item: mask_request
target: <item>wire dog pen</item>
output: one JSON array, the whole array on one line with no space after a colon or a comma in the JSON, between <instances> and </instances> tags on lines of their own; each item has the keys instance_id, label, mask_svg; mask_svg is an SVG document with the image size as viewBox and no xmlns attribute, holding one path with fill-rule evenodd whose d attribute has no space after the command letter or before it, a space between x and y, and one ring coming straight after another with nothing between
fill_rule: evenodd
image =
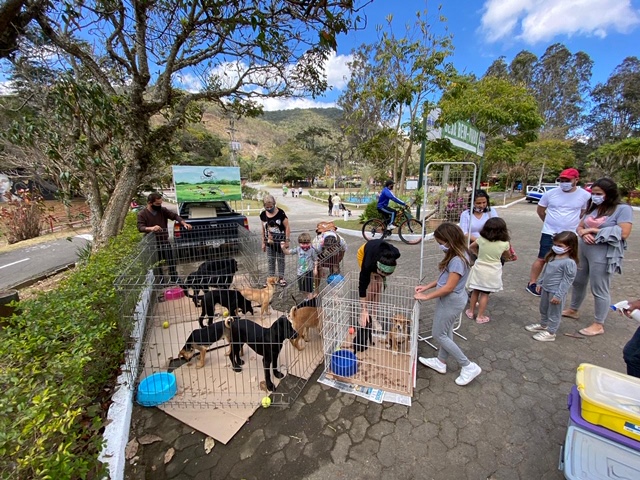
<instances>
[{"instance_id":1,"label":"wire dog pen","mask_svg":"<svg viewBox=\"0 0 640 480\"><path fill-rule=\"evenodd\" d=\"M286 406L295 401L313 372L323 359L319 327L313 324L304 342L297 349L290 340L276 334L274 326L283 316L288 323L291 307L300 304L302 297L297 287L296 256L286 256L283 275L286 285L277 278L270 280L267 255L262 249L262 237L240 227L221 244L202 248L191 247L168 256L158 252L157 242L150 236L142 240L138 253L124 268L117 282L117 289L122 298L122 330L129 339L129 351L126 361L130 387L134 388L141 379L158 372L174 372L179 392L165 405L180 407L216 408L225 407L256 407L266 395L271 395L272 405ZM277 372L270 370L270 377L276 386L275 391L268 393L262 357L246 345L240 349L244 355L232 363L228 337L237 333L237 344L258 344L258 350L280 350L277 356L277 365L284 378L276 378ZM167 258L173 261L179 278L168 279L158 271L167 264Z\"/></svg>"},{"instance_id":2,"label":"wire dog pen","mask_svg":"<svg viewBox=\"0 0 640 480\"><path fill-rule=\"evenodd\" d=\"M373 318L374 328L378 322L379 330L371 332L372 342L363 349L357 345L361 329L358 324L362 306L359 298L358 287L359 276L357 272L350 272L336 285L330 284L323 292L323 309L322 330L325 371L327 375L343 382L372 387L395 393L411 396L415 385L415 364L417 352L417 330L418 320L416 302L413 297L413 290L416 284L415 279L393 276L388 282L381 295L379 303L368 302L368 310ZM352 369L337 368L335 355L345 351L354 352L357 360Z\"/></svg>"}]
</instances>

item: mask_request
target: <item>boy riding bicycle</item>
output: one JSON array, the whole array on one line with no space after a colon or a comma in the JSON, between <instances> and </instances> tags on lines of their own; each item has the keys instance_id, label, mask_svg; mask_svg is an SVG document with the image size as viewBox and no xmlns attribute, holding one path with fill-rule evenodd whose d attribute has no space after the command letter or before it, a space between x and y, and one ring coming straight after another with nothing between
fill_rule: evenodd
<instances>
[{"instance_id":1,"label":"boy riding bicycle","mask_svg":"<svg viewBox=\"0 0 640 480\"><path fill-rule=\"evenodd\" d=\"M387 180L381 193L377 205L378 211L382 214L385 219L389 219L388 222L387 229L391 230L397 227L394 223L397 212L394 208L389 208L389 203L391 200L405 207L405 202L404 202L393 195L392 191L394 184L393 180Z\"/></svg>"}]
</instances>

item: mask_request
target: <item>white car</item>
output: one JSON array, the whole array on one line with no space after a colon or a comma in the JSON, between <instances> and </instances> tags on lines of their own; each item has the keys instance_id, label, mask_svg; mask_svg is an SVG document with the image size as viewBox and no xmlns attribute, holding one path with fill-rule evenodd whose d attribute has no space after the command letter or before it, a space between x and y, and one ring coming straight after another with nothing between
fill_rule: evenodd
<instances>
[{"instance_id":1,"label":"white car","mask_svg":"<svg viewBox=\"0 0 640 480\"><path fill-rule=\"evenodd\" d=\"M526 200L530 203L539 201L544 193L558 187L558 184L542 184L535 186L527 186L526 193Z\"/></svg>"}]
</instances>

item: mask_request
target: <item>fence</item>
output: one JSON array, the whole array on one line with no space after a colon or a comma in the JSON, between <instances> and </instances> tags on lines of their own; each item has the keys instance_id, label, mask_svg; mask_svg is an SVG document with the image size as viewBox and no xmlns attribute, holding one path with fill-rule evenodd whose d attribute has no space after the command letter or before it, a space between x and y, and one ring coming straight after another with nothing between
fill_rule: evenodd
<instances>
[{"instance_id":1,"label":"fence","mask_svg":"<svg viewBox=\"0 0 640 480\"><path fill-rule=\"evenodd\" d=\"M298 289L297 256L286 256L282 276L286 284L280 282L280 274L270 280L268 254L262 251L262 237L240 227L233 236L227 236L221 244L198 245L194 241L186 248L176 249L177 243L158 242L151 235L144 239L138 252L123 269L116 285L122 300L122 332L130 339L130 353L126 362L132 389L143 378L154 373L168 371L175 373L179 392L167 403L173 406L218 408L259 405L271 381L276 385L271 395L272 405L288 405L296 399L314 370L323 360L319 327L314 323L307 333L306 340L289 338L294 330L283 328L285 323L291 326L291 308L305 299ZM265 375L262 359L272 357L277 370L268 367L269 379ZM162 268L175 267L175 274L163 275ZM233 350L228 343L231 333L234 337ZM315 302L322 303L321 294ZM326 255L331 259L335 252ZM284 378L277 378L280 371Z\"/></svg>"}]
</instances>

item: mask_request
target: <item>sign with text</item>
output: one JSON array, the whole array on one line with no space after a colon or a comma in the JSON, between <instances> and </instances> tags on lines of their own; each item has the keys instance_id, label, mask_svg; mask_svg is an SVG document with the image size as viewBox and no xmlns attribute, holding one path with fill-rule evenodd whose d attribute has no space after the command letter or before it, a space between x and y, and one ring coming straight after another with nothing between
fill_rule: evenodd
<instances>
[{"instance_id":1,"label":"sign with text","mask_svg":"<svg viewBox=\"0 0 640 480\"><path fill-rule=\"evenodd\" d=\"M177 203L186 202L218 200L242 200L240 172L239 167L225 167L181 166L172 166L174 184L176 195L176 199Z\"/></svg>"},{"instance_id":2,"label":"sign with text","mask_svg":"<svg viewBox=\"0 0 640 480\"><path fill-rule=\"evenodd\" d=\"M468 122L460 120L452 124L445 125L441 128L436 128L435 123L440 114L440 109L434 109L427 115L427 138L431 140L442 138L446 138L455 146L483 157L485 147L486 135Z\"/></svg>"}]
</instances>

